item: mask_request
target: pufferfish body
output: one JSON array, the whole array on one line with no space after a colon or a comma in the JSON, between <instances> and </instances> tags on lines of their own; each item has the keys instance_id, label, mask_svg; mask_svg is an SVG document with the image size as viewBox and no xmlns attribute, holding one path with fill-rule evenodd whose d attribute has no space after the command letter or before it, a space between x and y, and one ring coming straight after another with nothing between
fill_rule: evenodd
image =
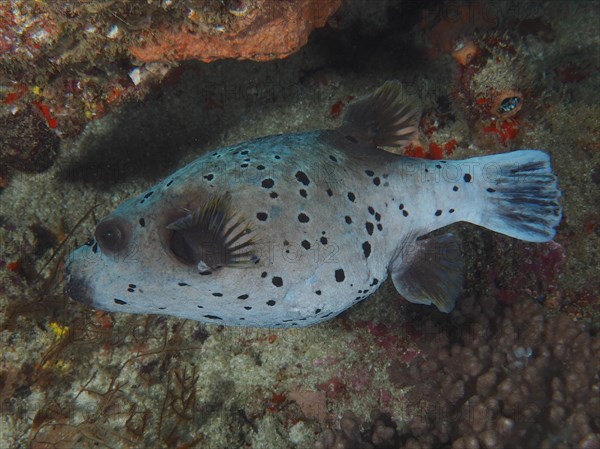
<instances>
[{"instance_id":1,"label":"pufferfish body","mask_svg":"<svg viewBox=\"0 0 600 449\"><path fill-rule=\"evenodd\" d=\"M214 324L265 327L309 326L333 317L372 294L390 274L397 291L411 302L435 305L445 313L451 310L460 292L464 268L458 238L449 232L430 237L428 233L456 222L469 222L525 241L540 242L551 240L561 217L560 196L547 154L536 150L524 150L457 161L415 159L393 154L416 134L420 111L402 100L400 83L391 81L349 107L340 128L267 137L216 150L187 165L137 197L125 202L96 226L95 237L73 252L66 262L67 292L74 300L108 311L170 315Z\"/></svg>"}]
</instances>

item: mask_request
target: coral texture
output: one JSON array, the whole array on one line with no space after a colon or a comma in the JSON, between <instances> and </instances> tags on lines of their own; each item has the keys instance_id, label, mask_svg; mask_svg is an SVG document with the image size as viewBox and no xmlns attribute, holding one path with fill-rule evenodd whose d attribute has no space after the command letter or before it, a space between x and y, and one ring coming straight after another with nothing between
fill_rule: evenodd
<instances>
[{"instance_id":1,"label":"coral texture","mask_svg":"<svg viewBox=\"0 0 600 449\"><path fill-rule=\"evenodd\" d=\"M454 327L450 331L432 335L425 341L422 353L409 366L396 360L389 368L390 379L398 385L413 387L407 397L413 410L408 434L403 436L406 448L433 448L448 444L454 449L478 447L493 449L518 447L525 448L551 448L598 447L600 427L600 377L600 336L591 334L566 315L546 317L541 306L530 300L517 303L511 307L499 307L494 298L470 299L463 300L459 310L453 314ZM435 323L428 323L427 327L435 329Z\"/></svg>"},{"instance_id":2,"label":"coral texture","mask_svg":"<svg viewBox=\"0 0 600 449\"><path fill-rule=\"evenodd\" d=\"M389 379L398 386L410 388L407 398L408 426L397 426L380 413L372 425L364 423L351 412L346 412L341 419L337 430L327 429L315 445L315 449L364 448L433 449L437 448L470 449L474 448L499 449L523 448L562 449L573 448L590 449L600 447L600 336L593 335L566 315L546 317L542 307L533 301L522 301L511 307L502 307L490 296L477 301L472 297L463 301L460 310L452 314L453 325L443 327L450 330L437 332L441 324L426 318L421 324L424 333L420 340L420 354L408 364L398 359L393 360L388 370Z\"/></svg>"},{"instance_id":3,"label":"coral texture","mask_svg":"<svg viewBox=\"0 0 600 449\"><path fill-rule=\"evenodd\" d=\"M328 0L324 1L312 0L271 2L260 0L245 7L243 19L237 21L232 29L208 32L200 30L187 30L178 25L173 28L165 28L149 32L146 37L149 41L142 45L129 47L130 53L143 62L194 59L206 62L227 58L246 59L261 61L287 57L305 44L312 29L324 26L327 20L340 6L342 0Z\"/></svg>"}]
</instances>

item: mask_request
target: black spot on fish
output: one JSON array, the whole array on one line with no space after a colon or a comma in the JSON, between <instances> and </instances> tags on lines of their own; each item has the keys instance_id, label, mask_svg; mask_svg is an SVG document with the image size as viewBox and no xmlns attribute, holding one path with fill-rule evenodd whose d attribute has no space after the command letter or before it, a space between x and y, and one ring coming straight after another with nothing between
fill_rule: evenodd
<instances>
[{"instance_id":1,"label":"black spot on fish","mask_svg":"<svg viewBox=\"0 0 600 449\"><path fill-rule=\"evenodd\" d=\"M453 186L453 191L455 191L455 192L459 190L458 186Z\"/></svg>"},{"instance_id":2,"label":"black spot on fish","mask_svg":"<svg viewBox=\"0 0 600 449\"><path fill-rule=\"evenodd\" d=\"M143 217L139 219L139 223L141 227L145 227L145 220Z\"/></svg>"},{"instance_id":3,"label":"black spot on fish","mask_svg":"<svg viewBox=\"0 0 600 449\"><path fill-rule=\"evenodd\" d=\"M242 150L240 154L244 155L248 155L249 151L247 150Z\"/></svg>"},{"instance_id":4,"label":"black spot on fish","mask_svg":"<svg viewBox=\"0 0 600 449\"><path fill-rule=\"evenodd\" d=\"M277 198L278 196L279 195L275 192L271 192L270 195L271 198Z\"/></svg>"},{"instance_id":5,"label":"black spot on fish","mask_svg":"<svg viewBox=\"0 0 600 449\"><path fill-rule=\"evenodd\" d=\"M320 240L321 244L326 245L327 245L328 241L329 240L325 237L321 237Z\"/></svg>"},{"instance_id":6,"label":"black spot on fish","mask_svg":"<svg viewBox=\"0 0 600 449\"><path fill-rule=\"evenodd\" d=\"M202 309L205 307L201 305L197 305L197 308Z\"/></svg>"},{"instance_id":7,"label":"black spot on fish","mask_svg":"<svg viewBox=\"0 0 600 449\"><path fill-rule=\"evenodd\" d=\"M335 271L335 277L336 281L340 283L344 281L345 279L345 274L343 269L339 269Z\"/></svg>"},{"instance_id":8,"label":"black spot on fish","mask_svg":"<svg viewBox=\"0 0 600 449\"><path fill-rule=\"evenodd\" d=\"M274 158L278 160L280 159L280 156L278 155L274 155Z\"/></svg>"},{"instance_id":9,"label":"black spot on fish","mask_svg":"<svg viewBox=\"0 0 600 449\"><path fill-rule=\"evenodd\" d=\"M352 192L348 192L347 196L350 201L353 202L355 201L355 197L356 198L354 193Z\"/></svg>"},{"instance_id":10,"label":"black spot on fish","mask_svg":"<svg viewBox=\"0 0 600 449\"><path fill-rule=\"evenodd\" d=\"M114 302L119 305L126 305L127 303L126 301L116 298L114 298Z\"/></svg>"},{"instance_id":11,"label":"black spot on fish","mask_svg":"<svg viewBox=\"0 0 600 449\"><path fill-rule=\"evenodd\" d=\"M249 296L248 294L244 294L237 297L237 298L241 300L244 300L248 298Z\"/></svg>"},{"instance_id":12,"label":"black spot on fish","mask_svg":"<svg viewBox=\"0 0 600 449\"><path fill-rule=\"evenodd\" d=\"M454 213L455 211L455 209L449 209L449 213Z\"/></svg>"},{"instance_id":13,"label":"black spot on fish","mask_svg":"<svg viewBox=\"0 0 600 449\"><path fill-rule=\"evenodd\" d=\"M381 181L379 177L375 177L374 179L373 177L373 182L375 186L379 186Z\"/></svg>"},{"instance_id":14,"label":"black spot on fish","mask_svg":"<svg viewBox=\"0 0 600 449\"><path fill-rule=\"evenodd\" d=\"M302 247L306 249L307 250L309 250L311 248L311 244L307 240L303 240L301 243Z\"/></svg>"},{"instance_id":15,"label":"black spot on fish","mask_svg":"<svg viewBox=\"0 0 600 449\"><path fill-rule=\"evenodd\" d=\"M248 167L248 163L244 163L240 165L241 168L245 168Z\"/></svg>"},{"instance_id":16,"label":"black spot on fish","mask_svg":"<svg viewBox=\"0 0 600 449\"><path fill-rule=\"evenodd\" d=\"M436 216L441 216L442 212L441 210L436 210L435 215Z\"/></svg>"},{"instance_id":17,"label":"black spot on fish","mask_svg":"<svg viewBox=\"0 0 600 449\"><path fill-rule=\"evenodd\" d=\"M373 207L371 206L368 207L368 212L372 215L376 214L375 213L375 211Z\"/></svg>"},{"instance_id":18,"label":"black spot on fish","mask_svg":"<svg viewBox=\"0 0 600 449\"><path fill-rule=\"evenodd\" d=\"M326 193L327 193L329 197L333 196L333 194L332 190L328 188L326 191Z\"/></svg>"},{"instance_id":19,"label":"black spot on fish","mask_svg":"<svg viewBox=\"0 0 600 449\"><path fill-rule=\"evenodd\" d=\"M261 186L264 188L270 189L271 188L274 186L274 180L270 178L267 178L262 181Z\"/></svg>"},{"instance_id":20,"label":"black spot on fish","mask_svg":"<svg viewBox=\"0 0 600 449\"><path fill-rule=\"evenodd\" d=\"M132 288L128 288L127 291L131 293L131 292L135 292L136 291Z\"/></svg>"},{"instance_id":21,"label":"black spot on fish","mask_svg":"<svg viewBox=\"0 0 600 449\"><path fill-rule=\"evenodd\" d=\"M307 197L307 193L305 189L300 189L299 192L301 196L305 198Z\"/></svg>"},{"instance_id":22,"label":"black spot on fish","mask_svg":"<svg viewBox=\"0 0 600 449\"><path fill-rule=\"evenodd\" d=\"M316 290L315 293L317 295L321 295L322 291L321 293L321 290Z\"/></svg>"},{"instance_id":23,"label":"black spot on fish","mask_svg":"<svg viewBox=\"0 0 600 449\"><path fill-rule=\"evenodd\" d=\"M222 297L224 295L221 293L212 293L212 296L218 297Z\"/></svg>"},{"instance_id":24,"label":"black spot on fish","mask_svg":"<svg viewBox=\"0 0 600 449\"><path fill-rule=\"evenodd\" d=\"M270 300L266 302L267 305L272 306L276 305L276 301L272 300Z\"/></svg>"},{"instance_id":25,"label":"black spot on fish","mask_svg":"<svg viewBox=\"0 0 600 449\"><path fill-rule=\"evenodd\" d=\"M345 216L345 221L347 224L351 224L352 222L352 218L349 216Z\"/></svg>"},{"instance_id":26,"label":"black spot on fish","mask_svg":"<svg viewBox=\"0 0 600 449\"><path fill-rule=\"evenodd\" d=\"M371 252L371 246L369 242L367 241L365 241L362 245L363 250L365 257L366 258L368 258L370 256Z\"/></svg>"},{"instance_id":27,"label":"black spot on fish","mask_svg":"<svg viewBox=\"0 0 600 449\"><path fill-rule=\"evenodd\" d=\"M402 212L404 217L406 217L410 214L405 210L403 210Z\"/></svg>"},{"instance_id":28,"label":"black spot on fish","mask_svg":"<svg viewBox=\"0 0 600 449\"><path fill-rule=\"evenodd\" d=\"M205 318L209 319L218 320L222 320L222 318L218 316L212 315L204 315Z\"/></svg>"},{"instance_id":29,"label":"black spot on fish","mask_svg":"<svg viewBox=\"0 0 600 449\"><path fill-rule=\"evenodd\" d=\"M168 188L173 182L173 180L170 180L166 185Z\"/></svg>"},{"instance_id":30,"label":"black spot on fish","mask_svg":"<svg viewBox=\"0 0 600 449\"><path fill-rule=\"evenodd\" d=\"M264 212L260 212L256 214L257 219L261 221L266 221L268 217L268 214Z\"/></svg>"},{"instance_id":31,"label":"black spot on fish","mask_svg":"<svg viewBox=\"0 0 600 449\"><path fill-rule=\"evenodd\" d=\"M370 286L374 286L378 284L379 282L380 281L376 278L374 278L371 284L370 285Z\"/></svg>"},{"instance_id":32,"label":"black spot on fish","mask_svg":"<svg viewBox=\"0 0 600 449\"><path fill-rule=\"evenodd\" d=\"M214 176L213 174L209 174L205 176L204 175L204 179L207 179L209 181L213 180Z\"/></svg>"},{"instance_id":33,"label":"black spot on fish","mask_svg":"<svg viewBox=\"0 0 600 449\"><path fill-rule=\"evenodd\" d=\"M436 166L434 166L438 169L441 169L441 165L440 164L436 164Z\"/></svg>"},{"instance_id":34,"label":"black spot on fish","mask_svg":"<svg viewBox=\"0 0 600 449\"><path fill-rule=\"evenodd\" d=\"M381 215L379 213L375 213L375 217L376 221L380 221L381 219Z\"/></svg>"},{"instance_id":35,"label":"black spot on fish","mask_svg":"<svg viewBox=\"0 0 600 449\"><path fill-rule=\"evenodd\" d=\"M267 272L262 272L261 274L261 278L263 278L267 277Z\"/></svg>"},{"instance_id":36,"label":"black spot on fish","mask_svg":"<svg viewBox=\"0 0 600 449\"><path fill-rule=\"evenodd\" d=\"M205 271L200 271L199 274L204 276L205 275L211 275L212 273L212 271L208 270L203 270Z\"/></svg>"},{"instance_id":37,"label":"black spot on fish","mask_svg":"<svg viewBox=\"0 0 600 449\"><path fill-rule=\"evenodd\" d=\"M487 188L487 190L486 188L487 192L494 193L496 190L492 188Z\"/></svg>"},{"instance_id":38,"label":"black spot on fish","mask_svg":"<svg viewBox=\"0 0 600 449\"><path fill-rule=\"evenodd\" d=\"M184 282L179 282L178 285L181 286L188 286L190 285Z\"/></svg>"},{"instance_id":39,"label":"black spot on fish","mask_svg":"<svg viewBox=\"0 0 600 449\"><path fill-rule=\"evenodd\" d=\"M365 170L365 172L367 175L371 177L374 176L374 171L370 170Z\"/></svg>"},{"instance_id":40,"label":"black spot on fish","mask_svg":"<svg viewBox=\"0 0 600 449\"><path fill-rule=\"evenodd\" d=\"M301 171L297 171L295 175L296 179L304 185L309 185L310 183L310 181L305 173Z\"/></svg>"},{"instance_id":41,"label":"black spot on fish","mask_svg":"<svg viewBox=\"0 0 600 449\"><path fill-rule=\"evenodd\" d=\"M321 312L323 310L319 308L318 307L315 311L315 315Z\"/></svg>"},{"instance_id":42,"label":"black spot on fish","mask_svg":"<svg viewBox=\"0 0 600 449\"><path fill-rule=\"evenodd\" d=\"M135 284L129 284L128 287L131 288L137 288Z\"/></svg>"},{"instance_id":43,"label":"black spot on fish","mask_svg":"<svg viewBox=\"0 0 600 449\"><path fill-rule=\"evenodd\" d=\"M149 191L151 192L146 193L144 196L145 200L146 199L153 195L154 191Z\"/></svg>"},{"instance_id":44,"label":"black spot on fish","mask_svg":"<svg viewBox=\"0 0 600 449\"><path fill-rule=\"evenodd\" d=\"M470 183L472 179L471 175L468 173L463 176L463 180L468 183Z\"/></svg>"},{"instance_id":45,"label":"black spot on fish","mask_svg":"<svg viewBox=\"0 0 600 449\"><path fill-rule=\"evenodd\" d=\"M272 278L272 282L276 287L280 287L283 285L283 281L281 277L276 276Z\"/></svg>"},{"instance_id":46,"label":"black spot on fish","mask_svg":"<svg viewBox=\"0 0 600 449\"><path fill-rule=\"evenodd\" d=\"M302 223L306 223L310 221L310 218L304 213L300 213L298 216L298 220Z\"/></svg>"},{"instance_id":47,"label":"black spot on fish","mask_svg":"<svg viewBox=\"0 0 600 449\"><path fill-rule=\"evenodd\" d=\"M377 229L380 231L384 230L383 229L383 225L380 223L377 224Z\"/></svg>"},{"instance_id":48,"label":"black spot on fish","mask_svg":"<svg viewBox=\"0 0 600 449\"><path fill-rule=\"evenodd\" d=\"M369 222L366 222L365 225L367 231L369 235L372 235L374 230L374 226L373 223Z\"/></svg>"},{"instance_id":49,"label":"black spot on fish","mask_svg":"<svg viewBox=\"0 0 600 449\"><path fill-rule=\"evenodd\" d=\"M399 206L399 210L403 210L404 209L404 205L402 202Z\"/></svg>"},{"instance_id":50,"label":"black spot on fish","mask_svg":"<svg viewBox=\"0 0 600 449\"><path fill-rule=\"evenodd\" d=\"M250 306L244 306L244 309L246 310L250 310L253 308Z\"/></svg>"},{"instance_id":51,"label":"black spot on fish","mask_svg":"<svg viewBox=\"0 0 600 449\"><path fill-rule=\"evenodd\" d=\"M255 168L257 168L257 170L264 170L265 168L265 166L263 165L259 165Z\"/></svg>"},{"instance_id":52,"label":"black spot on fish","mask_svg":"<svg viewBox=\"0 0 600 449\"><path fill-rule=\"evenodd\" d=\"M329 155L330 160L334 161L332 162L337 162L337 157L336 159L333 155Z\"/></svg>"}]
</instances>

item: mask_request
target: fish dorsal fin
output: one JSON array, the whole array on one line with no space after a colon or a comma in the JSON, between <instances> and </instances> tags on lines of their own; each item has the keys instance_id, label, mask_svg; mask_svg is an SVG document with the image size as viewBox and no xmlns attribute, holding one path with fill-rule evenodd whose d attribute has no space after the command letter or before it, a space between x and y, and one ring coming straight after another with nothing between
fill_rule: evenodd
<instances>
[{"instance_id":1,"label":"fish dorsal fin","mask_svg":"<svg viewBox=\"0 0 600 449\"><path fill-rule=\"evenodd\" d=\"M200 271L222 267L243 267L255 265L259 260L255 250L257 241L257 237L246 221L234 212L230 205L230 193L212 197L199 207L167 225L167 229L172 231L169 241L169 248L180 261L189 265L196 265Z\"/></svg>"},{"instance_id":2,"label":"fish dorsal fin","mask_svg":"<svg viewBox=\"0 0 600 449\"><path fill-rule=\"evenodd\" d=\"M404 298L411 302L421 304L434 304L441 312L450 312L453 308L461 289L464 270L464 262L461 251L459 238L451 233L448 233L422 240L416 240L403 246L390 265L391 276L396 289Z\"/></svg>"},{"instance_id":3,"label":"fish dorsal fin","mask_svg":"<svg viewBox=\"0 0 600 449\"><path fill-rule=\"evenodd\" d=\"M386 150L393 153L400 153L399 149L410 143L418 134L418 128L421 112L415 101L409 100L405 94L400 81L394 80L385 83L372 93L350 104L344 117L342 129L344 133L354 137L358 140L379 147L392 147Z\"/></svg>"}]
</instances>

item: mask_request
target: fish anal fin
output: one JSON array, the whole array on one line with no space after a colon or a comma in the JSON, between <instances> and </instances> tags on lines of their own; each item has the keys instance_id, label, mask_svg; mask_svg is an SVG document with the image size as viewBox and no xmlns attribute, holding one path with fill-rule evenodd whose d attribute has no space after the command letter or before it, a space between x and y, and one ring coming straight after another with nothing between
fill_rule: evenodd
<instances>
[{"instance_id":1,"label":"fish anal fin","mask_svg":"<svg viewBox=\"0 0 600 449\"><path fill-rule=\"evenodd\" d=\"M453 308L457 298L461 292L464 270L464 262L461 251L459 238L451 233L447 233L421 240L416 240L403 246L390 265L391 276L396 290L408 301L419 304L434 304L441 312L450 312Z\"/></svg>"}]
</instances>

